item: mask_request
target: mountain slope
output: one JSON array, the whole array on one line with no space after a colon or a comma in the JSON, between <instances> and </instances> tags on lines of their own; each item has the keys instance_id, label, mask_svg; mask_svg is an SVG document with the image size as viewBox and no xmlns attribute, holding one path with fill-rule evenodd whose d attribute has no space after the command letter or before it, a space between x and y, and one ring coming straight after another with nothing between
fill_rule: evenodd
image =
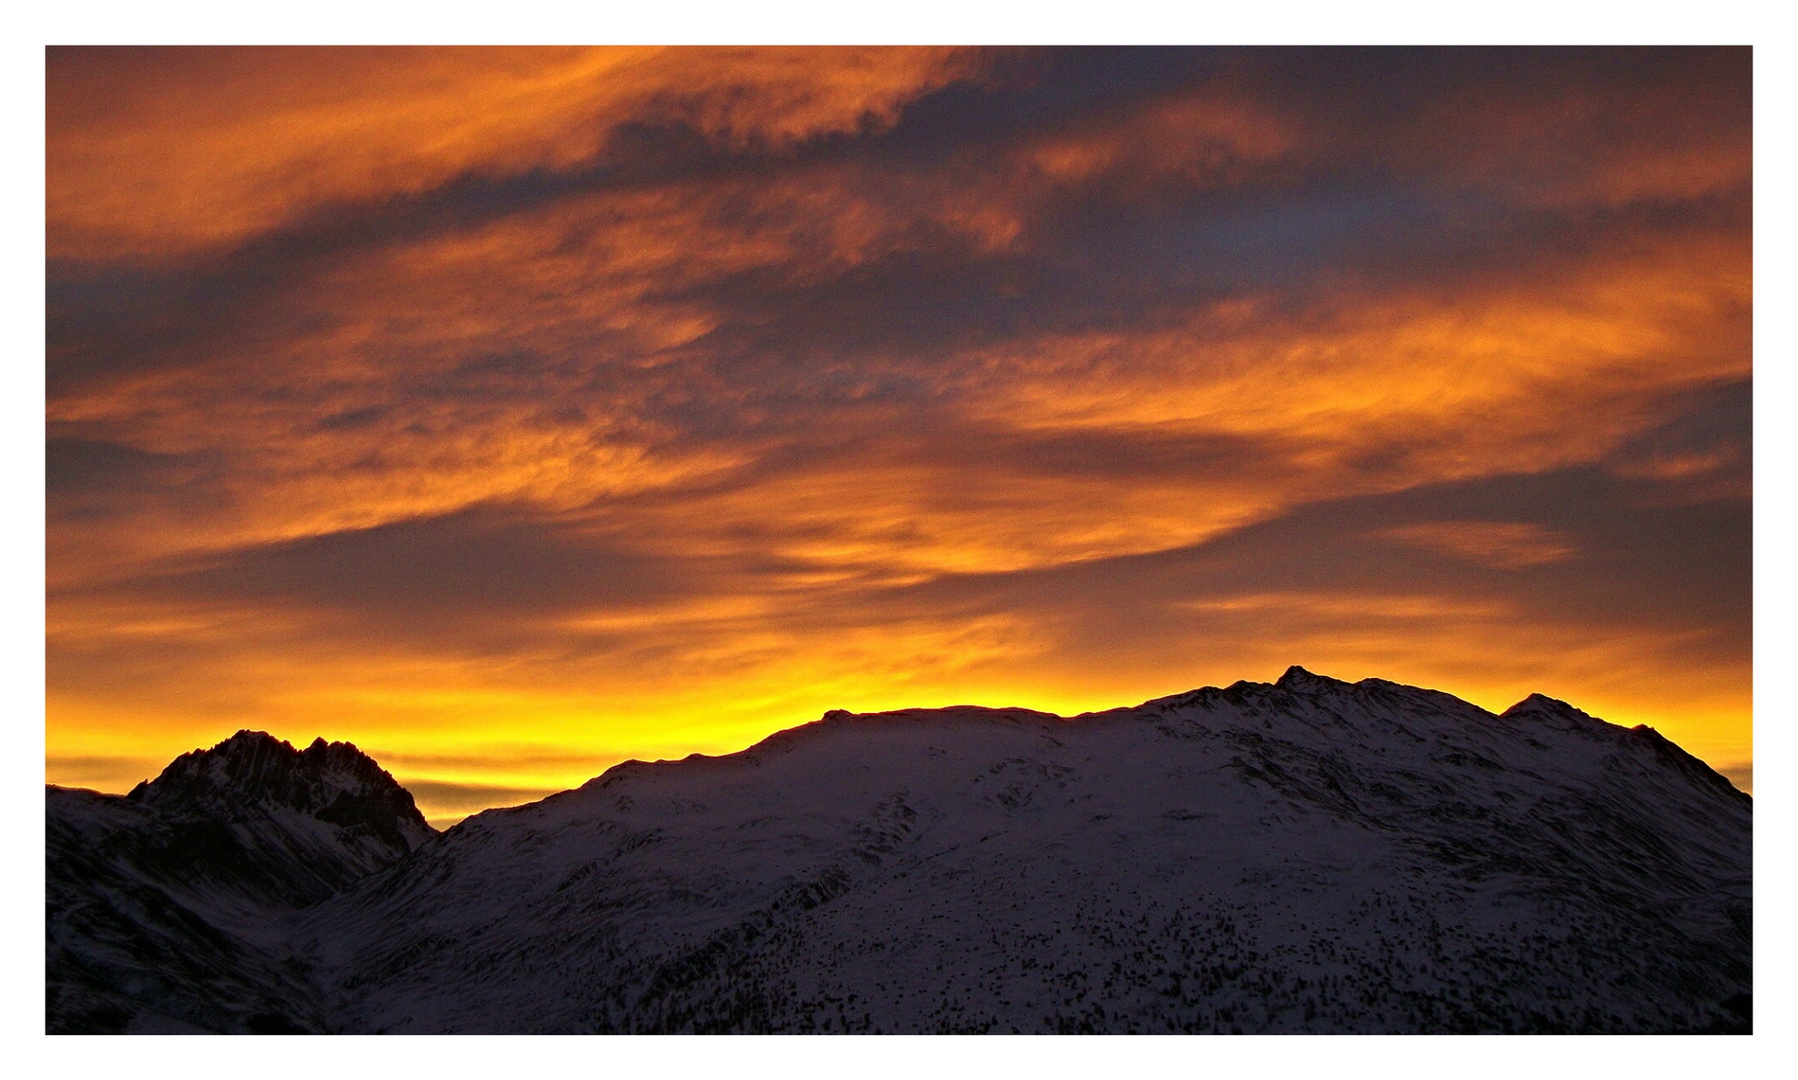
<instances>
[{"instance_id":1,"label":"mountain slope","mask_svg":"<svg viewBox=\"0 0 1798 1080\"><path fill-rule=\"evenodd\" d=\"M302 752L263 733L245 731L212 748L180 756L157 778L121 797L49 786L46 791L47 1029L51 1031L322 1030L331 1024L303 964L292 960L278 928L282 917L398 860L433 835L404 789L353 745L318 741Z\"/></svg>"},{"instance_id":2,"label":"mountain slope","mask_svg":"<svg viewBox=\"0 0 1798 1080\"><path fill-rule=\"evenodd\" d=\"M574 792L468 819L397 863L292 916L288 946L310 963L322 1007L344 1031L1691 1031L1744 1029L1751 984L1752 800L1652 731L1607 725L1563 703L1535 696L1497 716L1448 695L1371 679L1351 685L1293 669L1276 684L1237 683L1069 720L1024 710L960 708L855 716L838 712L728 757L618 766Z\"/></svg>"}]
</instances>

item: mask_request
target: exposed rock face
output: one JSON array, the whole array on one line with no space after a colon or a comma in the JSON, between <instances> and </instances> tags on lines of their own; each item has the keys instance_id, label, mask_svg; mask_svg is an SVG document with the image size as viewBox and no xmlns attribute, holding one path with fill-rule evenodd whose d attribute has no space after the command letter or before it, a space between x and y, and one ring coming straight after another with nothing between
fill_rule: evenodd
<instances>
[{"instance_id":1,"label":"exposed rock face","mask_svg":"<svg viewBox=\"0 0 1798 1080\"><path fill-rule=\"evenodd\" d=\"M322 901L284 914L265 940L273 969L225 968L250 992L306 1002L306 1027L363 1031L1745 1031L1751 990L1752 799L1648 728L1623 729L1541 696L1495 715L1447 695L1372 679L1351 685L1294 669L1275 684L1237 683L1069 720L1019 709L950 708L860 716L837 712L727 757L621 765L582 787L525 807L479 814Z\"/></svg>"},{"instance_id":2,"label":"exposed rock face","mask_svg":"<svg viewBox=\"0 0 1798 1080\"><path fill-rule=\"evenodd\" d=\"M303 969L288 963L277 927L281 917L399 860L433 834L407 792L352 744L318 741L302 752L263 733L243 731L213 748L180 756L158 777L122 797L51 787L46 791L47 1019L48 1030L317 1030L327 1025Z\"/></svg>"},{"instance_id":3,"label":"exposed rock face","mask_svg":"<svg viewBox=\"0 0 1798 1080\"><path fill-rule=\"evenodd\" d=\"M178 870L184 880L202 877L220 888L253 891L294 908L321 900L341 887L397 860L434 834L407 791L370 758L348 743L317 740L302 752L262 732L241 731L210 750L198 750L178 757L154 780L140 784L124 798L162 818L214 833L209 839L180 849L189 861Z\"/></svg>"}]
</instances>

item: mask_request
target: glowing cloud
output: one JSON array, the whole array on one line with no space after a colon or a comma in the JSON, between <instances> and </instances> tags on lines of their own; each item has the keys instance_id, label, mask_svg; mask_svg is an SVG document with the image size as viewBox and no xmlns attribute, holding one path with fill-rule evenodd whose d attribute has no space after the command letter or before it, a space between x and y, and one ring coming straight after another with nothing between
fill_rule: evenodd
<instances>
[{"instance_id":1,"label":"glowing cloud","mask_svg":"<svg viewBox=\"0 0 1798 1080\"><path fill-rule=\"evenodd\" d=\"M176 754L246 727L356 741L389 763L437 819L579 782L618 759L731 749L829 709L988 702L1075 712L1304 665L1334 675L1423 681L1495 708L1540 689L1618 721L1650 723L1729 768L1751 761L1749 602L1752 155L1747 51L51 49L48 86L49 778L119 788Z\"/></svg>"}]
</instances>

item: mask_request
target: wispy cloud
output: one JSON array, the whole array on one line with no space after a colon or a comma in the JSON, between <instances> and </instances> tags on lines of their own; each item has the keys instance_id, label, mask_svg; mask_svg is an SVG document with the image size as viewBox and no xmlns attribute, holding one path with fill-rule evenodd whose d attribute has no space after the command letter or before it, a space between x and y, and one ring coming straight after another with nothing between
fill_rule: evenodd
<instances>
[{"instance_id":1,"label":"wispy cloud","mask_svg":"<svg viewBox=\"0 0 1798 1080\"><path fill-rule=\"evenodd\" d=\"M1557 533L1534 523L1461 521L1423 523L1389 528L1380 533L1385 537L1502 570L1513 570L1563 561L1576 556L1576 549Z\"/></svg>"},{"instance_id":2,"label":"wispy cloud","mask_svg":"<svg viewBox=\"0 0 1798 1080\"><path fill-rule=\"evenodd\" d=\"M1065 712L1319 659L1494 698L1528 685L1746 757L1752 154L1746 50L675 50L51 50L48 90L48 646L51 751L81 757L108 742L181 750L203 733L266 725L302 742L321 732L405 755L479 745L558 745L590 762L733 747L827 708L1006 700ZM531 791L548 774L500 754L485 774L419 775ZM1665 693L1630 692L1606 665L1623 665Z\"/></svg>"}]
</instances>

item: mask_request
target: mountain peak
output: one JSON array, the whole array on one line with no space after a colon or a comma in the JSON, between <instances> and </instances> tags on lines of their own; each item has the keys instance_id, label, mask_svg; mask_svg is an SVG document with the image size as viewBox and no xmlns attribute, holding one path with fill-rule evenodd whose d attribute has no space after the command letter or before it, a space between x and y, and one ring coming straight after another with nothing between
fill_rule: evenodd
<instances>
[{"instance_id":1,"label":"mountain peak","mask_svg":"<svg viewBox=\"0 0 1798 1080\"><path fill-rule=\"evenodd\" d=\"M1562 726L1571 724L1578 726L1604 724L1591 715L1564 701L1539 693L1532 693L1500 714L1502 719L1529 719L1549 722Z\"/></svg>"},{"instance_id":2,"label":"mountain peak","mask_svg":"<svg viewBox=\"0 0 1798 1080\"><path fill-rule=\"evenodd\" d=\"M243 729L209 749L196 749L175 759L153 780L141 783L125 797L134 802L169 810L198 813L227 820L239 820L247 814L298 813L355 833L374 836L407 851L433 834L411 796L386 770L350 742L328 742L320 736L302 751L266 732Z\"/></svg>"},{"instance_id":3,"label":"mountain peak","mask_svg":"<svg viewBox=\"0 0 1798 1080\"><path fill-rule=\"evenodd\" d=\"M1297 664L1289 667L1274 685L1279 688L1291 691L1312 692L1349 685L1339 680L1316 674Z\"/></svg>"}]
</instances>

